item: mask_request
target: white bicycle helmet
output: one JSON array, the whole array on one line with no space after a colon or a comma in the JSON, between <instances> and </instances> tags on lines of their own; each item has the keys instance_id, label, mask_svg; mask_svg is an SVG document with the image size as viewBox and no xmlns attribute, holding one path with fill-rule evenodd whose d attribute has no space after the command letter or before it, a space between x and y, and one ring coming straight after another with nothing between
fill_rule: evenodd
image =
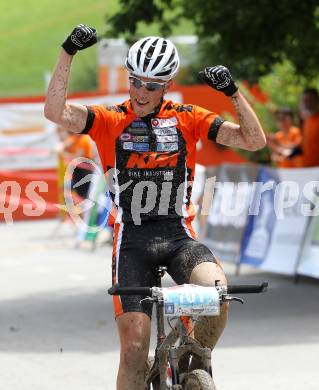
<instances>
[{"instance_id":1,"label":"white bicycle helmet","mask_svg":"<svg viewBox=\"0 0 319 390\"><path fill-rule=\"evenodd\" d=\"M168 81L175 77L178 71L180 62L177 50L173 43L170 40L158 37L151 36L142 39L133 44L129 50L125 62L125 66L129 73L137 76Z\"/></svg>"}]
</instances>

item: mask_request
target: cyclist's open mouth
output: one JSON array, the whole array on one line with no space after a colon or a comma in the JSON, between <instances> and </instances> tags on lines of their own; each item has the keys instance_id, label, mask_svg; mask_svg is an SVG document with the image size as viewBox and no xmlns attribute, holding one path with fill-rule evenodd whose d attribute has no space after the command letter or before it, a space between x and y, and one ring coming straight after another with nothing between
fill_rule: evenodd
<instances>
[{"instance_id":1,"label":"cyclist's open mouth","mask_svg":"<svg viewBox=\"0 0 319 390\"><path fill-rule=\"evenodd\" d=\"M140 106L144 106L148 104L150 102L146 102L140 101L136 99L135 98L136 103Z\"/></svg>"}]
</instances>

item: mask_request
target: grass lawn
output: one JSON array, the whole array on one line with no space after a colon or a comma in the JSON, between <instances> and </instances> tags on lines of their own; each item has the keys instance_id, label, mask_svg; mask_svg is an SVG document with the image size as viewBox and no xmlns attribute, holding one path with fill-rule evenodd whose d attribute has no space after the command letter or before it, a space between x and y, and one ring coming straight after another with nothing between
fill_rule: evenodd
<instances>
[{"instance_id":1,"label":"grass lawn","mask_svg":"<svg viewBox=\"0 0 319 390\"><path fill-rule=\"evenodd\" d=\"M38 95L44 94L46 89L45 76L46 72L51 72L54 66L62 43L65 37L77 24L82 23L94 26L99 31L103 31L107 15L111 15L119 9L119 2L115 0L15 0L1 0L0 9L1 14L0 37L1 56L0 63L0 97ZM95 89L96 71L96 46L79 53L75 58L72 69L70 87L71 91ZM190 23L185 23L173 31L177 34L191 34L193 29ZM156 27L143 26L140 30L146 34L156 33Z\"/></svg>"}]
</instances>

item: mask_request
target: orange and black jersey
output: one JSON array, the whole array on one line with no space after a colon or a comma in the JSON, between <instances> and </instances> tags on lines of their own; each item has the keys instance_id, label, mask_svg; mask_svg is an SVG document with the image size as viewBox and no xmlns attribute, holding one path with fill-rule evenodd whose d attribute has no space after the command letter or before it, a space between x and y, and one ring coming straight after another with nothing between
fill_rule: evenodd
<instances>
[{"instance_id":1,"label":"orange and black jersey","mask_svg":"<svg viewBox=\"0 0 319 390\"><path fill-rule=\"evenodd\" d=\"M133 111L129 100L122 104L110 107L94 106L88 107L88 118L86 127L83 132L89 134L96 144L104 170L111 172L110 183L111 195L117 209L117 221L129 222L134 221L134 210L141 210L141 220L172 218L181 218L192 219L195 215L190 201L196 156L196 143L200 138L215 141L223 119L216 114L194 105L183 105L164 100L161 105L154 113L142 118L137 117Z\"/></svg>"}]
</instances>

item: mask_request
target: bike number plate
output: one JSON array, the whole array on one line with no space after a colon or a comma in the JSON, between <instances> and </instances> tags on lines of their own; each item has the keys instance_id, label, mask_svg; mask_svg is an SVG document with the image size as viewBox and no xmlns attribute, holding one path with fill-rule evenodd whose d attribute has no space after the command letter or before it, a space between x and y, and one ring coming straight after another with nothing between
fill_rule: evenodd
<instances>
[{"instance_id":1,"label":"bike number plate","mask_svg":"<svg viewBox=\"0 0 319 390\"><path fill-rule=\"evenodd\" d=\"M218 290L214 287L206 287L187 284L166 288L162 288L164 308L164 315L173 317L186 315L189 316L197 315L214 316L218 316L220 312L220 304Z\"/></svg>"}]
</instances>

